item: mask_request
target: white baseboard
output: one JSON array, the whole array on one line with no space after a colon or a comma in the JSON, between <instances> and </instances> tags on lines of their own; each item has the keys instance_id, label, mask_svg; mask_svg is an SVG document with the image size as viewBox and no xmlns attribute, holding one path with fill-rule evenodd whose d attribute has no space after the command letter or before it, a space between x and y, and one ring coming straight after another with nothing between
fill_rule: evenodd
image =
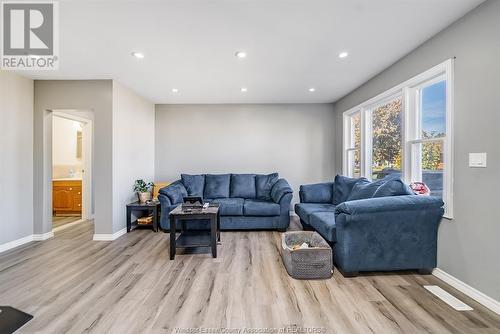
<instances>
[{"instance_id":1,"label":"white baseboard","mask_svg":"<svg viewBox=\"0 0 500 334\"><path fill-rule=\"evenodd\" d=\"M53 231L48 232L43 234L33 234L33 241L43 241L52 238L54 235Z\"/></svg>"},{"instance_id":2,"label":"white baseboard","mask_svg":"<svg viewBox=\"0 0 500 334\"><path fill-rule=\"evenodd\" d=\"M28 235L28 236L18 239L5 243L0 245L0 253L1 253L14 248L33 241L33 235Z\"/></svg>"},{"instance_id":3,"label":"white baseboard","mask_svg":"<svg viewBox=\"0 0 500 334\"><path fill-rule=\"evenodd\" d=\"M438 268L433 270L433 275L450 285L458 290L481 304L494 312L500 316L500 302L488 296L451 275Z\"/></svg>"},{"instance_id":4,"label":"white baseboard","mask_svg":"<svg viewBox=\"0 0 500 334\"><path fill-rule=\"evenodd\" d=\"M93 240L96 241L112 241L117 239L121 236L127 233L127 229L125 228L122 229L112 234L94 234L93 236Z\"/></svg>"},{"instance_id":5,"label":"white baseboard","mask_svg":"<svg viewBox=\"0 0 500 334\"><path fill-rule=\"evenodd\" d=\"M25 237L8 242L0 245L0 253L7 251L33 241L43 241L51 238L54 236L53 231L42 234L35 234L29 235Z\"/></svg>"}]
</instances>

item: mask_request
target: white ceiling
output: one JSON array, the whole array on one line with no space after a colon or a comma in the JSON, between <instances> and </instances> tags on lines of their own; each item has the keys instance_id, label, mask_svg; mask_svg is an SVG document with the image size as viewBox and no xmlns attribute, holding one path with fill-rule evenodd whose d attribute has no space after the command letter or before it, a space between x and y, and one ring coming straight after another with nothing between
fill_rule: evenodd
<instances>
[{"instance_id":1,"label":"white ceiling","mask_svg":"<svg viewBox=\"0 0 500 334\"><path fill-rule=\"evenodd\" d=\"M60 69L56 71L23 72L23 74L36 79L116 79L155 103L308 103L333 102L381 71L476 6L484 0L252 0L76 1L62 0L60 4ZM242 60L233 56L237 50L247 51L248 57ZM131 51L142 51L146 57L140 60L131 56ZM349 57L339 60L338 53L344 50L349 51ZM172 93L171 88L179 88L178 94ZM240 91L241 87L248 87L246 94ZM317 88L313 94L307 90L311 87Z\"/></svg>"}]
</instances>

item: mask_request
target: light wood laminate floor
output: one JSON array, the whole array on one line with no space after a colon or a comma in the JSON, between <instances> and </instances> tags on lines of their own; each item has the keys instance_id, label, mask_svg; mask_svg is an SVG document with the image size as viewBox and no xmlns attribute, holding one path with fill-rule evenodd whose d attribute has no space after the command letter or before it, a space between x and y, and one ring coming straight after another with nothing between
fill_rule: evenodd
<instances>
[{"instance_id":1,"label":"light wood laminate floor","mask_svg":"<svg viewBox=\"0 0 500 334\"><path fill-rule=\"evenodd\" d=\"M408 273L372 274L346 279L337 271L330 280L306 281L294 280L287 275L279 254L280 233L276 232L223 232L217 260L208 254L178 255L173 262L168 259L168 233L136 230L112 242L92 241L93 225L86 222L58 232L52 240L31 243L0 255L0 305L11 305L34 315L34 319L21 329L19 333L171 333L175 327L236 328L275 328L292 325L320 328L332 333L500 333L500 317L433 277ZM474 311L458 312L425 290L423 284L437 284L473 307Z\"/></svg>"},{"instance_id":2,"label":"light wood laminate floor","mask_svg":"<svg viewBox=\"0 0 500 334\"><path fill-rule=\"evenodd\" d=\"M52 221L52 226L54 229L80 220L83 218L80 216L53 216Z\"/></svg>"}]
</instances>

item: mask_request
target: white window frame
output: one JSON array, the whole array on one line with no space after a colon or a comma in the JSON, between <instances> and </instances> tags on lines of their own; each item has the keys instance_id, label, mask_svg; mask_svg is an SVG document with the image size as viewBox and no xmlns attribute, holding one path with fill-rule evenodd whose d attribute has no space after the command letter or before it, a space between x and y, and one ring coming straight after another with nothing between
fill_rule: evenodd
<instances>
[{"instance_id":1,"label":"white window frame","mask_svg":"<svg viewBox=\"0 0 500 334\"><path fill-rule=\"evenodd\" d=\"M344 115L344 129L347 131L344 131L343 148L344 146L343 161L343 165L344 175L351 177L353 177L353 169L350 163L349 154L355 151L354 134L353 122L353 118L356 114L360 114L360 127L361 133L360 154L363 155L363 135L362 126L363 128L362 110L354 110L348 115ZM361 176L362 174L363 165L361 165ZM361 158L361 162L365 159Z\"/></svg>"},{"instance_id":2,"label":"white window frame","mask_svg":"<svg viewBox=\"0 0 500 334\"><path fill-rule=\"evenodd\" d=\"M443 200L445 204L445 218L453 219L453 121L454 99L454 59L448 59L442 63L358 105L348 110L343 113L343 174L350 176L351 172L348 163L348 153L352 148L347 146L351 141L352 132L350 124L351 118L356 112L361 112L361 176L371 178L372 163L371 158L371 113L374 108L397 98L402 98L402 178L409 184L417 171L411 171L412 161L411 155L406 153L411 152L411 145L421 142L442 141L443 145L443 160L444 164L443 179ZM446 80L446 137L435 139L422 139L416 134L420 135L420 119L416 120L418 101L415 92L424 85L426 86L442 80Z\"/></svg>"}]
</instances>

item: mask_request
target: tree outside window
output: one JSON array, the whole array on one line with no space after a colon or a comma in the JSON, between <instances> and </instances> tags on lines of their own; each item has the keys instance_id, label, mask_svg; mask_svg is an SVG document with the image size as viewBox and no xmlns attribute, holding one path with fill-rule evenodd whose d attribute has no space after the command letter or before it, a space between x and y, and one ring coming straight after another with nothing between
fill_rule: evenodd
<instances>
[{"instance_id":1,"label":"tree outside window","mask_svg":"<svg viewBox=\"0 0 500 334\"><path fill-rule=\"evenodd\" d=\"M372 113L372 179L380 179L391 173L401 173L402 149L401 114L402 114L402 99L395 100L374 109Z\"/></svg>"}]
</instances>

